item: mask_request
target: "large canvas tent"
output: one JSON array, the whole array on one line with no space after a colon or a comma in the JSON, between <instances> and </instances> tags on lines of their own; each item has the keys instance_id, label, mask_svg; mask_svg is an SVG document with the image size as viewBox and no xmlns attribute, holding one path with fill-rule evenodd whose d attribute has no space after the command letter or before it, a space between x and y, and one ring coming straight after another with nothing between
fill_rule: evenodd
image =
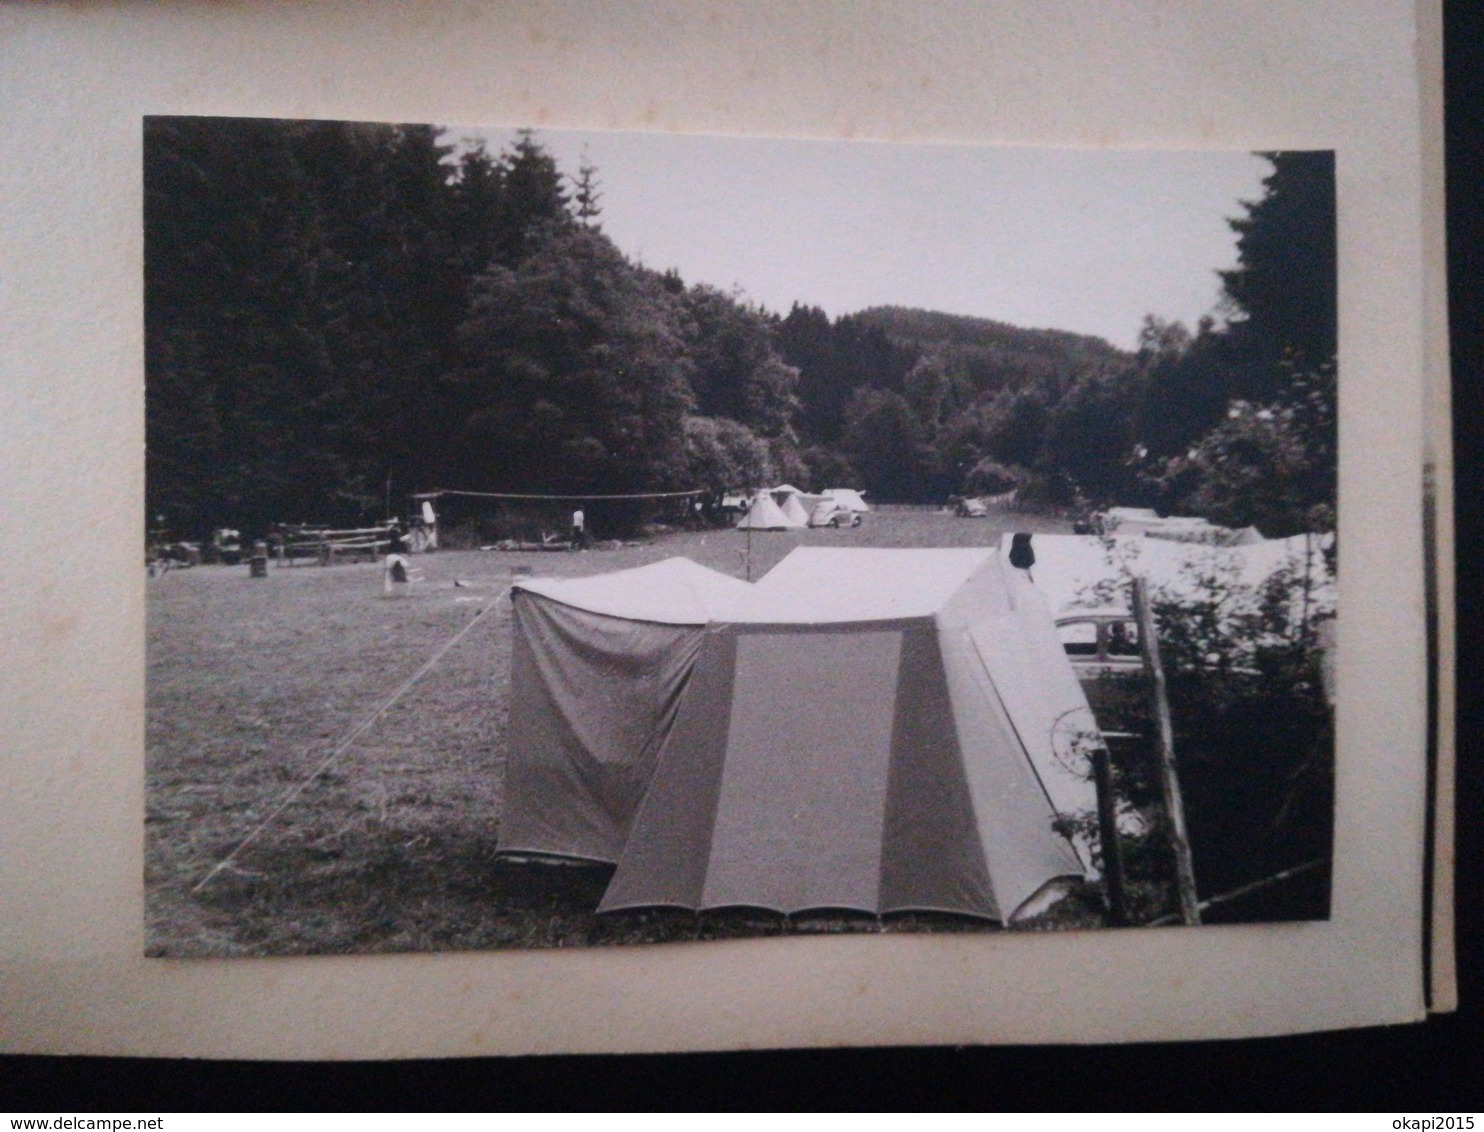
<instances>
[{"instance_id":1,"label":"large canvas tent","mask_svg":"<svg viewBox=\"0 0 1484 1132\"><path fill-rule=\"evenodd\" d=\"M1078 746L1094 723L1040 595L993 550L883 550L800 548L755 585L717 586L703 632L634 623L634 646L646 676L621 693L643 704L623 738L592 738L580 748L623 748L629 770L649 776L594 790L585 763L564 771L562 746L541 746L541 726L513 722L541 712L585 716L583 701L622 681L620 659L604 654L608 672L574 683L559 652L585 643L550 633L522 643L519 635L548 622L526 615L532 601L579 600L573 590L517 593L517 679L513 681L511 763L502 850L540 850L528 831L543 828L549 850L614 862L616 869L599 910L658 905L702 909L739 905L776 909L937 910L1011 921L1058 881L1090 874L1086 851L1059 831L1059 818L1096 807ZM539 823L517 813L527 805L540 812ZM521 765L546 766L539 776L520 770Z\"/></svg>"}]
</instances>

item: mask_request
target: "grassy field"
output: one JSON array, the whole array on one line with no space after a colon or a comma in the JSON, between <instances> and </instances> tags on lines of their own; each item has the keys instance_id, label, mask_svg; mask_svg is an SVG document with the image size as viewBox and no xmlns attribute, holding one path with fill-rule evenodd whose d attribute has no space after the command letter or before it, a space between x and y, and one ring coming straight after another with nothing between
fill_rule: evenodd
<instances>
[{"instance_id":1,"label":"grassy field","mask_svg":"<svg viewBox=\"0 0 1484 1132\"><path fill-rule=\"evenodd\" d=\"M146 858L147 952L164 956L229 956L586 945L821 931L987 930L980 921L946 916L779 916L762 912L686 913L664 910L594 915L610 869L506 863L497 859L511 642L508 606L489 607L519 572L578 576L637 566L677 554L742 578L748 569L746 534L725 530L672 533L620 548L573 553L445 552L416 558L421 577L393 599L384 596L380 565L270 567L267 579L250 579L246 565L174 571L149 581ZM756 580L796 545L919 547L996 545L1004 530L1066 531L1058 520L1011 515L964 521L944 512L878 510L857 530L752 534L750 574ZM437 664L202 887L201 881L441 646L487 609L487 613ZM1101 919L1087 895L1066 901L1049 927L1093 926Z\"/></svg>"}]
</instances>

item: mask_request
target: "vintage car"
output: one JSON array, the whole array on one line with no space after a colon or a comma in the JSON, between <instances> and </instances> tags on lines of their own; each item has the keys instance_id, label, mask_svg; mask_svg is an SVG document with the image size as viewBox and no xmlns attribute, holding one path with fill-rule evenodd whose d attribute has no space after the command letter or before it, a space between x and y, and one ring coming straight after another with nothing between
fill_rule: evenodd
<instances>
[{"instance_id":1,"label":"vintage car","mask_svg":"<svg viewBox=\"0 0 1484 1132\"><path fill-rule=\"evenodd\" d=\"M828 527L833 529L857 527L862 524L862 516L845 505L833 499L826 499L815 506L809 518L809 527L814 528Z\"/></svg>"},{"instance_id":2,"label":"vintage car","mask_svg":"<svg viewBox=\"0 0 1484 1132\"><path fill-rule=\"evenodd\" d=\"M1115 608L1067 610L1056 622L1057 632L1106 740L1128 740L1147 730L1148 685L1144 675L1138 622L1128 610Z\"/></svg>"},{"instance_id":3,"label":"vintage car","mask_svg":"<svg viewBox=\"0 0 1484 1132\"><path fill-rule=\"evenodd\" d=\"M959 518L984 518L988 516L988 507L983 499L972 497L962 497L952 500L954 513Z\"/></svg>"},{"instance_id":4,"label":"vintage car","mask_svg":"<svg viewBox=\"0 0 1484 1132\"><path fill-rule=\"evenodd\" d=\"M1142 655L1139 640L1139 625L1130 611L1118 609L1091 609L1086 611L1070 611L1057 619L1057 632L1065 650L1080 678L1085 681L1106 674L1138 674L1142 669Z\"/></svg>"},{"instance_id":5,"label":"vintage car","mask_svg":"<svg viewBox=\"0 0 1484 1132\"><path fill-rule=\"evenodd\" d=\"M217 562L228 565L235 565L241 562L242 558L241 536L238 530L226 528L215 529L206 547L206 560L212 562Z\"/></svg>"}]
</instances>

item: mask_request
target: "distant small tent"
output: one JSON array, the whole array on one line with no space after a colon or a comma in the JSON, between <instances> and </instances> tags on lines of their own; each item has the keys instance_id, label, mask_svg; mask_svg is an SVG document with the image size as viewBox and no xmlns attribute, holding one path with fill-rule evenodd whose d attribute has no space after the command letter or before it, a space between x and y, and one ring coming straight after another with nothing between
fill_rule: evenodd
<instances>
[{"instance_id":1,"label":"distant small tent","mask_svg":"<svg viewBox=\"0 0 1484 1132\"><path fill-rule=\"evenodd\" d=\"M1216 546L1234 546L1253 545L1264 540L1255 527L1236 529L1219 526L1202 517L1192 516L1174 516L1160 517L1152 509L1115 507L1103 514L1103 530L1105 534L1130 537L1141 536L1172 541L1198 543Z\"/></svg>"},{"instance_id":2,"label":"distant small tent","mask_svg":"<svg viewBox=\"0 0 1484 1132\"><path fill-rule=\"evenodd\" d=\"M659 609L659 574L628 571L579 594L572 583L522 583L516 594L516 679L512 680L510 778L499 846L503 852L544 851L613 862L616 866L599 911L659 904L701 909L740 905L777 909L939 910L1009 922L1067 880L1092 875L1087 848L1065 837L1057 819L1096 808L1078 744L1094 723L1041 596L992 549L886 550L801 548L753 586L669 564L697 595L682 609ZM673 619L709 616L705 625L623 620L624 609ZM613 749L623 758L594 758L592 752ZM561 599L602 607L580 610Z\"/></svg>"},{"instance_id":3,"label":"distant small tent","mask_svg":"<svg viewBox=\"0 0 1484 1132\"><path fill-rule=\"evenodd\" d=\"M759 492L751 498L748 508L736 524L737 529L765 531L776 531L792 529L793 524L768 492Z\"/></svg>"},{"instance_id":4,"label":"distant small tent","mask_svg":"<svg viewBox=\"0 0 1484 1132\"><path fill-rule=\"evenodd\" d=\"M789 529L797 529L809 527L809 513L802 504L799 495L787 495L780 509L782 512Z\"/></svg>"},{"instance_id":5,"label":"distant small tent","mask_svg":"<svg viewBox=\"0 0 1484 1132\"><path fill-rule=\"evenodd\" d=\"M812 512L817 505L826 498L823 494L812 494L804 491L790 484L786 483L768 490L780 507L785 507L790 499L796 500L806 515Z\"/></svg>"},{"instance_id":6,"label":"distant small tent","mask_svg":"<svg viewBox=\"0 0 1484 1132\"><path fill-rule=\"evenodd\" d=\"M1134 524L1153 521L1158 521L1158 513L1152 508L1118 507L1110 507L1105 514L1105 520L1110 530L1126 523Z\"/></svg>"}]
</instances>

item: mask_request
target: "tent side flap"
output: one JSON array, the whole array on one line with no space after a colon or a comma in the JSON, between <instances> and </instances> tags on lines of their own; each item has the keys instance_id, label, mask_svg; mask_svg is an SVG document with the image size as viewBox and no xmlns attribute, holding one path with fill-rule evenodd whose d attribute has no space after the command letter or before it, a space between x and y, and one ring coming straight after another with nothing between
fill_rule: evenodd
<instances>
[{"instance_id":1,"label":"tent side flap","mask_svg":"<svg viewBox=\"0 0 1484 1132\"><path fill-rule=\"evenodd\" d=\"M977 655L985 665L1043 786L1059 813L1088 813L1097 807L1087 754L1090 745L1100 741L1096 720L1083 687L1066 654L1045 599L1026 574L1002 561L993 578L988 571L961 595L969 608L970 633ZM973 601L973 592L991 584L1009 599L997 608Z\"/></svg>"},{"instance_id":2,"label":"tent side flap","mask_svg":"<svg viewBox=\"0 0 1484 1132\"><path fill-rule=\"evenodd\" d=\"M981 846L997 905L1007 917L1052 878L1085 875L1087 870L1068 840L1055 828L1061 812L1049 797L968 630L960 628L942 633L940 641L963 754L963 763Z\"/></svg>"},{"instance_id":3,"label":"tent side flap","mask_svg":"<svg viewBox=\"0 0 1484 1132\"><path fill-rule=\"evenodd\" d=\"M503 852L531 852L606 861L617 860L634 810L647 787L660 743L670 728L704 634L703 628L638 622L581 610L536 594L517 591L512 602L515 631L512 665L508 755L499 848Z\"/></svg>"},{"instance_id":4,"label":"tent side flap","mask_svg":"<svg viewBox=\"0 0 1484 1132\"><path fill-rule=\"evenodd\" d=\"M886 628L731 625L710 632L680 714L656 766L654 778L599 911L661 903L699 909L746 905L789 913L820 907L879 911L881 847L900 661L901 627Z\"/></svg>"}]
</instances>

